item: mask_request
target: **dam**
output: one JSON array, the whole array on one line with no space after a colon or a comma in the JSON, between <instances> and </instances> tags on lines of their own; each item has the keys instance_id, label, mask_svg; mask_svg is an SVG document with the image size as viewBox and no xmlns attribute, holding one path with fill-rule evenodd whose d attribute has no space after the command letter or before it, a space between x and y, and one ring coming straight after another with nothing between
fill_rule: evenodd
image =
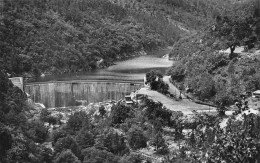
<instances>
[{"instance_id":1,"label":"dam","mask_svg":"<svg viewBox=\"0 0 260 163\"><path fill-rule=\"evenodd\" d=\"M28 83L24 85L24 91L29 94L32 100L37 103L42 103L48 108L60 107L75 106L80 101L84 101L84 104L86 104L98 102L115 100L119 100L130 94L132 92L137 90L143 86L143 82L139 82L113 81L91 81L86 80L82 81L62 81L35 83Z\"/></svg>"},{"instance_id":2,"label":"dam","mask_svg":"<svg viewBox=\"0 0 260 163\"><path fill-rule=\"evenodd\" d=\"M163 57L163 56L171 51L171 47L165 49L159 49L149 53L149 55L142 56L138 56L133 58L117 62L113 65L104 69L100 69L95 71L76 73L57 75L52 75L41 78L32 83L24 83L24 91L31 95L31 99L35 102L39 103L43 103L47 108L60 107L75 106L80 101L84 101L84 105L91 103L101 102L104 101L119 100L123 98L133 92L143 87L144 83L144 77L146 73L152 70L160 71L164 74L169 67L175 62Z\"/></svg>"}]
</instances>

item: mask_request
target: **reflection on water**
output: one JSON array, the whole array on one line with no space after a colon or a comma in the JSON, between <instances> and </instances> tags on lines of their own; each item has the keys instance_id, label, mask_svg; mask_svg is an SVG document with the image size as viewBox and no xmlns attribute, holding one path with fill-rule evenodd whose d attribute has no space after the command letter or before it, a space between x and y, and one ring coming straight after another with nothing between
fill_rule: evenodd
<instances>
[{"instance_id":1,"label":"reflection on water","mask_svg":"<svg viewBox=\"0 0 260 163\"><path fill-rule=\"evenodd\" d=\"M161 57L167 53L169 53L170 49L164 49L166 50L161 50L155 51L150 54L145 56L141 56L130 59L123 61L115 62L115 65L109 67L105 69L90 71L89 72L73 73L60 75L48 76L42 77L37 79L37 82L52 81L57 81L80 80L119 80L142 81L145 73L150 71L151 70L158 70L164 73L168 67L170 67L173 63L173 61L171 61L166 58Z\"/></svg>"}]
</instances>

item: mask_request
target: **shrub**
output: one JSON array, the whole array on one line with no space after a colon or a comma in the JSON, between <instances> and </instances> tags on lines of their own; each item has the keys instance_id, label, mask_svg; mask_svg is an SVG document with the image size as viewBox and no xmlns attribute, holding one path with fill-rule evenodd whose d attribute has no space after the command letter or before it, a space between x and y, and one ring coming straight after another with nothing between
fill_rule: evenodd
<instances>
[{"instance_id":1,"label":"shrub","mask_svg":"<svg viewBox=\"0 0 260 163\"><path fill-rule=\"evenodd\" d=\"M84 159L83 163L117 163L119 159L119 158L111 153L104 150L100 150L92 147L93 148L88 148L83 150L82 153L84 157Z\"/></svg>"},{"instance_id":2,"label":"shrub","mask_svg":"<svg viewBox=\"0 0 260 163\"><path fill-rule=\"evenodd\" d=\"M129 129L129 130L127 134L127 136L128 142L131 148L135 150L142 148L145 148L147 145L147 138L145 137L143 132L142 129L134 125Z\"/></svg>"},{"instance_id":3,"label":"shrub","mask_svg":"<svg viewBox=\"0 0 260 163\"><path fill-rule=\"evenodd\" d=\"M90 129L91 125L89 121L88 117L86 113L81 111L82 112L76 112L70 116L68 121L67 124L67 128L70 132L71 130L71 134L75 134L76 132L80 131L83 126L86 128Z\"/></svg>"},{"instance_id":4,"label":"shrub","mask_svg":"<svg viewBox=\"0 0 260 163\"><path fill-rule=\"evenodd\" d=\"M112 105L111 111L112 109L111 116L112 122L114 125L119 124L121 124L125 122L126 118L134 117L133 116L132 108L128 106L126 106L122 103L119 103L117 104L113 106Z\"/></svg>"},{"instance_id":5,"label":"shrub","mask_svg":"<svg viewBox=\"0 0 260 163\"><path fill-rule=\"evenodd\" d=\"M32 139L36 142L38 143L42 143L47 139L48 135L48 128L44 126L44 124L40 121L31 121L33 122L28 122L26 129L25 127L26 132L25 130L27 136Z\"/></svg>"},{"instance_id":6,"label":"shrub","mask_svg":"<svg viewBox=\"0 0 260 163\"><path fill-rule=\"evenodd\" d=\"M115 132L112 131L108 132L105 136L104 134L103 144L104 146L107 150L108 151L116 155L121 155L121 156L129 152L128 148L127 147L125 142L125 138L121 135L117 134L119 133L113 133Z\"/></svg>"},{"instance_id":7,"label":"shrub","mask_svg":"<svg viewBox=\"0 0 260 163\"><path fill-rule=\"evenodd\" d=\"M80 155L80 150L77 143L76 142L71 136L67 136L59 139L58 140L55 144L54 148L54 152L57 158L62 152L63 151L67 149L71 150L71 152L79 158L80 158L81 154Z\"/></svg>"},{"instance_id":8,"label":"shrub","mask_svg":"<svg viewBox=\"0 0 260 163\"><path fill-rule=\"evenodd\" d=\"M54 161L54 163L81 163L79 159L71 152L72 151L68 149L63 151L59 154L59 155Z\"/></svg>"},{"instance_id":9,"label":"shrub","mask_svg":"<svg viewBox=\"0 0 260 163\"><path fill-rule=\"evenodd\" d=\"M91 147L95 144L94 135L90 132L88 130L82 129L78 134L76 137L76 140L78 144L82 149L86 148Z\"/></svg>"}]
</instances>

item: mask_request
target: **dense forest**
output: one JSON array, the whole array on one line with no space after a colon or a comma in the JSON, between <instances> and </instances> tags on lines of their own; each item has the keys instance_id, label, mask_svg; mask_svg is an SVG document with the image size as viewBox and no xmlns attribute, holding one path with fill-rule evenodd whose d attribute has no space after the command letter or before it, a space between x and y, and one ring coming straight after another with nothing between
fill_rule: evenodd
<instances>
[{"instance_id":1,"label":"dense forest","mask_svg":"<svg viewBox=\"0 0 260 163\"><path fill-rule=\"evenodd\" d=\"M215 19L209 28L194 35L179 40L174 46L170 55L173 59L180 60L173 67L169 69L168 74L172 76L172 81L182 89L188 91L188 96L201 100L211 102L223 108L232 104L239 98L241 94L254 91L260 89L260 58L258 53L260 36L260 21L259 6L254 2L258 1L243 1L230 6L230 9L216 16ZM236 52L236 49L242 49L242 52ZM223 49L229 49L226 53Z\"/></svg>"},{"instance_id":2,"label":"dense forest","mask_svg":"<svg viewBox=\"0 0 260 163\"><path fill-rule=\"evenodd\" d=\"M139 52L148 51L165 46L176 41L179 37L178 28L168 23L166 19L156 18L156 23L149 22L154 18L150 15L144 15L137 12L133 13L124 8L105 0L85 0L81 1L73 0L62 0L58 1L40 0L5 0L3 3L3 8L0 27L1 45L0 60L2 69L5 69L9 74L20 75L27 77L36 76L45 73L61 74L61 73L85 71L104 67L109 65L116 60L139 54ZM163 28L167 25L167 29Z\"/></svg>"},{"instance_id":3,"label":"dense forest","mask_svg":"<svg viewBox=\"0 0 260 163\"><path fill-rule=\"evenodd\" d=\"M242 94L260 89L260 58L255 51L259 50L260 30L260 7L256 1L252 0L3 0L1 5L0 28L0 162L7 163L137 163L145 162L180 163L253 163L260 162L260 123L259 108L252 109L254 99L241 99ZM54 114L52 109L44 108L33 103L28 99L28 95L12 84L8 77L18 75L25 77L36 77L42 74L61 74L71 72L87 71L108 66L117 60L123 59L166 46L174 46L169 58L176 60L175 64L167 70L173 84L180 88L184 94L192 99L210 103L217 107L218 114L205 114L194 111L192 115L185 115L181 112L167 110L160 102L156 102L146 96L142 96L140 100L134 101L132 105L127 105L123 100L114 102L110 108L100 105L98 109L94 108L87 111L81 111L71 108L70 114ZM161 80L164 74L152 70L146 76L152 89L167 95L169 86ZM225 111L236 102L236 111L230 116L225 115ZM236 50L243 46L243 52L238 54ZM229 52L219 51L228 48ZM181 100L174 97L168 97L174 100Z\"/></svg>"},{"instance_id":4,"label":"dense forest","mask_svg":"<svg viewBox=\"0 0 260 163\"><path fill-rule=\"evenodd\" d=\"M37 114L32 114L33 106L27 102L27 96L18 88L13 86L5 74L1 72L0 113L0 137L2 141L0 143L0 161L4 163L20 162L25 163L65 163L130 163L153 162L158 161L157 157L164 158L159 162L169 163L178 162L182 163L189 162L240 162L249 163L254 162L260 159L260 145L259 138L260 132L259 127L260 119L259 115L251 114L236 114L228 118L217 115L211 115L194 113L194 115L188 117L179 112L167 110L162 104L144 97L141 103L136 103L132 106L126 105L123 101L115 103L110 110L101 105L98 110L94 110L86 112L76 110L68 116L66 123L62 122L63 117L60 115L53 115L51 111L44 108ZM147 157L143 152L153 153ZM183 131L192 131L188 135ZM168 132L167 128L174 129ZM49 126L59 126L55 128Z\"/></svg>"}]
</instances>

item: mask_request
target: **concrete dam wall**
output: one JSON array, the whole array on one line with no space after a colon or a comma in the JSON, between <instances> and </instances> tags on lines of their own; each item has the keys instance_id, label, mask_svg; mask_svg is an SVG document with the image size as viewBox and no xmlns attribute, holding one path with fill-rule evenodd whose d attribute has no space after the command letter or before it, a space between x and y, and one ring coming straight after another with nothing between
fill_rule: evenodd
<instances>
[{"instance_id":1,"label":"concrete dam wall","mask_svg":"<svg viewBox=\"0 0 260 163\"><path fill-rule=\"evenodd\" d=\"M100 81L96 82L86 81L68 81L64 82L59 82L37 83L24 84L24 91L28 93L31 97L33 101L38 103L42 103L48 108L58 107L75 106L78 101L86 101L83 103L87 104L97 102L114 100L118 100L123 99L125 95L129 95L132 92L137 90L143 86L143 83L138 83L116 82L110 81L112 82Z\"/></svg>"}]
</instances>

